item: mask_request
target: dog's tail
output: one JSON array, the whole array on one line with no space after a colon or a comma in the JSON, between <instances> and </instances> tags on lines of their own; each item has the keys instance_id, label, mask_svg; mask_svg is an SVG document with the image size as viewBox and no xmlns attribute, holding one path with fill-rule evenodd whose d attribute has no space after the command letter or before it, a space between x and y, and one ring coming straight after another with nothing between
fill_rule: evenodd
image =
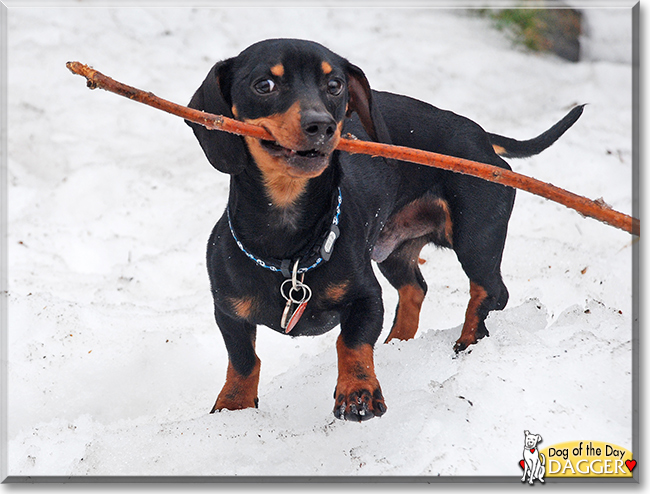
<instances>
[{"instance_id":1,"label":"dog's tail","mask_svg":"<svg viewBox=\"0 0 650 494\"><path fill-rule=\"evenodd\" d=\"M523 158L532 156L538 154L550 146L572 126L582 114L585 104L575 107L563 118L549 129L538 136L529 140L521 141L495 134L490 133L489 136L490 141L496 153L502 157L511 158Z\"/></svg>"}]
</instances>

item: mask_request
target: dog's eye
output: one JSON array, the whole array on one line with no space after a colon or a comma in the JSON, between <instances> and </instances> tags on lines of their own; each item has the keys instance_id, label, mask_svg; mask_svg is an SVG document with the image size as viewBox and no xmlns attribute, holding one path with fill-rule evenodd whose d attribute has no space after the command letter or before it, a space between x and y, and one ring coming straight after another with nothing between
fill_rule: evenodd
<instances>
[{"instance_id":1,"label":"dog's eye","mask_svg":"<svg viewBox=\"0 0 650 494\"><path fill-rule=\"evenodd\" d=\"M256 82L253 87L257 93L262 94L269 94L278 89L274 81L270 79L266 79Z\"/></svg>"},{"instance_id":2,"label":"dog's eye","mask_svg":"<svg viewBox=\"0 0 650 494\"><path fill-rule=\"evenodd\" d=\"M331 79L328 83L328 88L327 88L329 93L334 96L338 96L342 92L343 88L343 82L339 79Z\"/></svg>"}]
</instances>

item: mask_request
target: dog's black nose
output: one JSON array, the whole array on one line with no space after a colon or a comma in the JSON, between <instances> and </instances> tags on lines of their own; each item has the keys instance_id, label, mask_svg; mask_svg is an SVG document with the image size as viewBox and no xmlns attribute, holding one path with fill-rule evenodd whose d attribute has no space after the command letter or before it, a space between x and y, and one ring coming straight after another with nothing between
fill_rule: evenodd
<instances>
[{"instance_id":1,"label":"dog's black nose","mask_svg":"<svg viewBox=\"0 0 650 494\"><path fill-rule=\"evenodd\" d=\"M334 136L336 129L336 122L328 112L315 110L306 110L301 113L301 124L304 134L313 145L317 148L324 145Z\"/></svg>"}]
</instances>

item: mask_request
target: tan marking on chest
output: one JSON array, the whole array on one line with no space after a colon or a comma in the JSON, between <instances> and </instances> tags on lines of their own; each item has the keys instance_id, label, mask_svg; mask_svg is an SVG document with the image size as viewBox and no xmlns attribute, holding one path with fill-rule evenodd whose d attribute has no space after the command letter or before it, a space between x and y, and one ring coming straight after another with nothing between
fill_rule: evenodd
<instances>
[{"instance_id":1,"label":"tan marking on chest","mask_svg":"<svg viewBox=\"0 0 650 494\"><path fill-rule=\"evenodd\" d=\"M340 283L334 284L330 283L325 291L325 298L329 301L336 303L341 301L346 294L348 290L349 286L349 281L347 280Z\"/></svg>"},{"instance_id":2,"label":"tan marking on chest","mask_svg":"<svg viewBox=\"0 0 650 494\"><path fill-rule=\"evenodd\" d=\"M239 298L230 298L229 301L236 315L242 319L248 320L254 312L256 307L256 300L252 297L243 297Z\"/></svg>"}]
</instances>

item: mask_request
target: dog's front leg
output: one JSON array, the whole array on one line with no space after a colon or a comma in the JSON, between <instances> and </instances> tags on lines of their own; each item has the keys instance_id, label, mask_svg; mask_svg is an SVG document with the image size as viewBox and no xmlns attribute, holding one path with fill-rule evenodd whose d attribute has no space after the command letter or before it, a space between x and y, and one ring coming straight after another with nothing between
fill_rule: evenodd
<instances>
[{"instance_id":1,"label":"dog's front leg","mask_svg":"<svg viewBox=\"0 0 650 494\"><path fill-rule=\"evenodd\" d=\"M351 304L342 318L341 325L341 334L337 341L338 369L338 378L334 395L335 401L334 413L337 418L356 421L362 421L385 414L387 408L385 404L381 389L374 370L373 347L381 331L383 316L383 307L380 296L361 299Z\"/></svg>"},{"instance_id":2,"label":"dog's front leg","mask_svg":"<svg viewBox=\"0 0 650 494\"><path fill-rule=\"evenodd\" d=\"M529 483L532 484L534 480L534 479L538 477L538 471L539 461L537 458L533 458L531 461L530 473L529 478Z\"/></svg>"},{"instance_id":3,"label":"dog's front leg","mask_svg":"<svg viewBox=\"0 0 650 494\"><path fill-rule=\"evenodd\" d=\"M527 478L527 475L531 467L528 460L524 458L524 472L522 477L521 482L526 482Z\"/></svg>"},{"instance_id":4,"label":"dog's front leg","mask_svg":"<svg viewBox=\"0 0 650 494\"><path fill-rule=\"evenodd\" d=\"M260 368L260 361L255 352L256 326L241 320L236 320L216 311L216 318L228 352L229 359L225 384L219 394L211 413L224 409L233 410L258 407L258 388Z\"/></svg>"}]
</instances>

